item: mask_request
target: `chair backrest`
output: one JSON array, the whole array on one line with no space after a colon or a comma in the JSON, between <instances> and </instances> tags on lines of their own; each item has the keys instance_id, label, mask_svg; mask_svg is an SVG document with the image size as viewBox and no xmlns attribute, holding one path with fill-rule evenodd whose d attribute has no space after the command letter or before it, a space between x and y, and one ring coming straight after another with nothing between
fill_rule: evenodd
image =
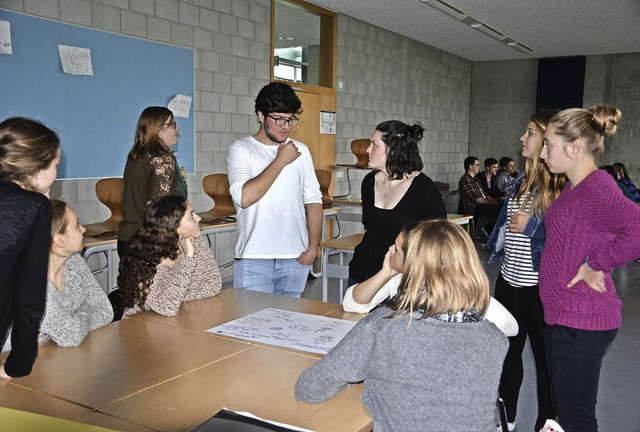
<instances>
[{"instance_id":1,"label":"chair backrest","mask_svg":"<svg viewBox=\"0 0 640 432\"><path fill-rule=\"evenodd\" d=\"M214 210L218 214L224 214L233 215L236 211L229 190L229 183L227 174L210 174L203 178L203 191L214 200L215 204Z\"/></svg>"},{"instance_id":2,"label":"chair backrest","mask_svg":"<svg viewBox=\"0 0 640 432\"><path fill-rule=\"evenodd\" d=\"M369 159L368 160L368 155L366 151L370 144L370 138L364 138L362 139L356 139L351 142L351 149L352 153L356 156L357 160L354 165L361 167L367 167Z\"/></svg>"},{"instance_id":3,"label":"chair backrest","mask_svg":"<svg viewBox=\"0 0 640 432\"><path fill-rule=\"evenodd\" d=\"M320 185L320 189L322 193L322 201L323 205L328 205L332 203L332 200L329 194L329 189L331 184L332 176L331 171L319 169L316 169L315 171L318 181Z\"/></svg>"},{"instance_id":4,"label":"chair backrest","mask_svg":"<svg viewBox=\"0 0 640 432\"><path fill-rule=\"evenodd\" d=\"M96 195L99 201L108 207L111 212L111 216L107 220L107 222L118 223L122 220L123 216L122 207L123 185L123 178L105 178L98 181L95 187Z\"/></svg>"}]
</instances>

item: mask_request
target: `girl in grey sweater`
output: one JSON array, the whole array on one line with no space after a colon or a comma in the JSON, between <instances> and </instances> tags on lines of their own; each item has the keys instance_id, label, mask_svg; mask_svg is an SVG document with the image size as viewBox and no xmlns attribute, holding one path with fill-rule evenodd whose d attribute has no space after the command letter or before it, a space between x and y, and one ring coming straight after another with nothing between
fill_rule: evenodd
<instances>
[{"instance_id":1,"label":"girl in grey sweater","mask_svg":"<svg viewBox=\"0 0 640 432\"><path fill-rule=\"evenodd\" d=\"M401 285L391 308L379 308L360 321L332 351L300 376L295 389L297 399L311 402L323 402L351 385L364 381L362 400L374 421L374 431L450 430L473 431L495 431L494 413L502 364L508 345L507 337L492 323L481 318L489 303L489 283L470 238L462 228L445 220L423 221L410 232Z\"/></svg>"},{"instance_id":2,"label":"girl in grey sweater","mask_svg":"<svg viewBox=\"0 0 640 432\"><path fill-rule=\"evenodd\" d=\"M84 260L79 254L83 247L83 234L85 229L79 222L76 212L62 201L51 200L52 214L51 238L49 250L48 277L45 312L39 328L39 342L50 340L63 347L78 346L87 336L89 332L110 323L114 317L112 307L106 295ZM9 337L1 351L8 351L12 350Z\"/></svg>"}]
</instances>

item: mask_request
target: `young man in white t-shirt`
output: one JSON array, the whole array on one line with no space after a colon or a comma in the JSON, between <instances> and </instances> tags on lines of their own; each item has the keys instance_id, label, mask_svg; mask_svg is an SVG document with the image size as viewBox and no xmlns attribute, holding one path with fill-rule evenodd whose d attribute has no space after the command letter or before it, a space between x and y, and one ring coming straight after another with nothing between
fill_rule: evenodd
<instances>
[{"instance_id":1,"label":"young man in white t-shirt","mask_svg":"<svg viewBox=\"0 0 640 432\"><path fill-rule=\"evenodd\" d=\"M234 278L234 287L299 297L303 292L311 266L316 257L321 235L322 215L322 198L310 152L305 144L289 138L289 133L298 120L296 115L301 113L301 101L289 85L282 83L270 83L259 92L255 102L255 111L261 128L255 135L236 140L230 146L227 158L227 167L231 193L237 213L237 241L235 249Z\"/></svg>"}]
</instances>

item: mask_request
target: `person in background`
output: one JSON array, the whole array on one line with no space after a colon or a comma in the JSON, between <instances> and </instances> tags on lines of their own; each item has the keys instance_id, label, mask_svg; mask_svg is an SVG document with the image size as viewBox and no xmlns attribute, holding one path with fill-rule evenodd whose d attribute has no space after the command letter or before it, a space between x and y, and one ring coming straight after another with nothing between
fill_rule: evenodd
<instances>
[{"instance_id":1,"label":"person in background","mask_svg":"<svg viewBox=\"0 0 640 432\"><path fill-rule=\"evenodd\" d=\"M51 221L51 205L47 195L57 176L57 167L60 161L60 142L56 133L39 122L25 118L15 117L0 122L0 221L0 329L0 346L4 345L9 328L13 328L11 336L12 351L4 362L0 362L0 378L22 377L30 374L37 355L39 325L45 310L47 283L48 250Z\"/></svg>"},{"instance_id":2,"label":"person in background","mask_svg":"<svg viewBox=\"0 0 640 432\"><path fill-rule=\"evenodd\" d=\"M504 334L492 323L482 318L490 300L488 279L470 237L460 226L445 220L422 221L410 232L400 287L391 308L379 307L357 323L351 331L323 358L302 373L295 386L296 399L310 402L323 402L355 383L364 381L362 400L374 424L374 430L429 431L443 430L486 431L495 430L494 419L499 378L508 343Z\"/></svg>"},{"instance_id":3,"label":"person in background","mask_svg":"<svg viewBox=\"0 0 640 432\"><path fill-rule=\"evenodd\" d=\"M139 230L148 203L156 197L171 194L178 194L187 197L187 187L184 169L179 168L176 158L171 149L178 142L179 130L172 112L168 108L155 106L144 108L137 123L133 146L128 155L123 178L123 191L122 202L123 218L118 229L118 253L121 259L126 255L130 242Z\"/></svg>"},{"instance_id":4,"label":"person in background","mask_svg":"<svg viewBox=\"0 0 640 432\"><path fill-rule=\"evenodd\" d=\"M610 174L615 181L618 187L626 198L630 199L631 201L636 202L633 195L627 186L625 186L622 182L618 180L618 175L612 165L602 165L599 169L603 170Z\"/></svg>"},{"instance_id":5,"label":"person in background","mask_svg":"<svg viewBox=\"0 0 640 432\"><path fill-rule=\"evenodd\" d=\"M255 100L255 110L260 126L258 133L234 141L229 148L227 159L227 169L231 194L237 214L237 237L234 266L234 287L296 297L300 297L305 288L307 279L319 247L322 228L322 196L309 149L303 142L290 139L289 134L298 121L297 117L302 111L301 102L293 89L287 84L273 82L262 88Z\"/></svg>"},{"instance_id":6,"label":"person in background","mask_svg":"<svg viewBox=\"0 0 640 432\"><path fill-rule=\"evenodd\" d=\"M219 270L206 241L201 235L199 224L200 218L182 195L166 195L153 200L148 206L139 234L132 243L128 254L121 260L118 279L119 293L118 297L125 317L148 309L165 316L176 316L183 302L211 297L219 293L221 289L221 278Z\"/></svg>"},{"instance_id":7,"label":"person in background","mask_svg":"<svg viewBox=\"0 0 640 432\"><path fill-rule=\"evenodd\" d=\"M458 192L461 198L460 209L460 213L474 216L474 229L476 237L488 239L487 228L493 225L500 210L500 206L494 198L485 195L485 194L476 178L479 173L480 167L479 160L473 156L469 156L464 161L465 174L460 178L458 186Z\"/></svg>"},{"instance_id":8,"label":"person in background","mask_svg":"<svg viewBox=\"0 0 640 432\"><path fill-rule=\"evenodd\" d=\"M613 169L615 173L616 180L626 187L629 191L633 198L636 203L640 203L640 191L638 191L633 183L630 178L624 164L620 162L613 163Z\"/></svg>"},{"instance_id":9,"label":"person in background","mask_svg":"<svg viewBox=\"0 0 640 432\"><path fill-rule=\"evenodd\" d=\"M375 275L363 282L352 286L346 291L343 301L343 308L344 312L368 313L382 303L390 303L397 293L402 277L402 270L404 266L410 232L419 223L415 221L404 226L385 256L382 268ZM515 336L518 332L518 326L516 321L510 313L498 302L491 297L483 318L492 322L507 336Z\"/></svg>"},{"instance_id":10,"label":"person in background","mask_svg":"<svg viewBox=\"0 0 640 432\"><path fill-rule=\"evenodd\" d=\"M364 177L361 188L362 206L362 221L366 231L360 244L356 246L353 257L349 265L349 285L365 281L379 271L382 266L385 254L401 230L402 226L413 221L428 219L446 219L447 213L442 196L432 180L422 172L423 163L419 153L418 143L423 139L424 128L418 123L409 125L397 120L391 120L378 124L371 138L371 143L367 149L369 157L369 166L373 171Z\"/></svg>"},{"instance_id":11,"label":"person in background","mask_svg":"<svg viewBox=\"0 0 640 432\"><path fill-rule=\"evenodd\" d=\"M513 187L515 183L515 178L511 174L515 172L515 163L513 159L508 157L501 157L499 163L499 169L496 175L496 180L498 188L505 195L509 193Z\"/></svg>"},{"instance_id":12,"label":"person in background","mask_svg":"<svg viewBox=\"0 0 640 432\"><path fill-rule=\"evenodd\" d=\"M552 173L566 174L568 181L561 194L551 205L545 215L546 239L540 265L540 295L544 311L545 327L545 346L549 360L551 381L558 420L566 432L584 432L597 431L596 406L599 379L602 360L608 348L615 338L622 321L621 310L622 303L616 292L610 273L613 268L624 265L640 256L640 207L624 197L609 174L597 168L595 161L604 151L604 137L615 134L621 115L615 107L597 106L588 110L575 108L562 111L553 117L544 135L544 145L541 155Z\"/></svg>"},{"instance_id":13,"label":"person in background","mask_svg":"<svg viewBox=\"0 0 640 432\"><path fill-rule=\"evenodd\" d=\"M502 263L495 287L494 295L517 320L520 332L509 339L509 350L504 362L499 391L505 405L508 429L513 432L516 427L516 418L519 394L523 379L523 365L522 354L528 337L534 359L536 371L536 389L538 409L535 430L540 430L547 419L555 419L555 412L552 406L543 338L543 312L538 290L538 272L545 234L543 219L547 209L560 193L564 176L560 180L550 173L541 159L542 141L547 125L557 110L543 110L531 116L521 139L521 152L526 161L525 170L517 179L501 210L495 227L487 244L491 254L490 263L502 258Z\"/></svg>"},{"instance_id":14,"label":"person in background","mask_svg":"<svg viewBox=\"0 0 640 432\"><path fill-rule=\"evenodd\" d=\"M496 175L498 171L498 161L493 158L488 158L484 160L485 171L480 173L479 173L477 177L486 196L494 198L499 203L504 196L504 194L498 187Z\"/></svg>"},{"instance_id":15,"label":"person in background","mask_svg":"<svg viewBox=\"0 0 640 432\"><path fill-rule=\"evenodd\" d=\"M64 347L78 346L85 339L89 332L110 323L113 318L113 310L108 298L79 252L83 249L83 234L85 229L79 222L76 212L62 201L52 200L52 218L45 313L39 328L39 343L51 340L58 345ZM9 338L1 351L11 351L11 346Z\"/></svg>"}]
</instances>

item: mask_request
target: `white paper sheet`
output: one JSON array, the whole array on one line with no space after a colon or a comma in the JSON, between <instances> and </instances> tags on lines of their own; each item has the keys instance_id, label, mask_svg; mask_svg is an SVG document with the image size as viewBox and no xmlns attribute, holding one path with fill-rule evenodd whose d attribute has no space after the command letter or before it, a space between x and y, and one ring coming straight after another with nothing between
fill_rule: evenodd
<instances>
[{"instance_id":1,"label":"white paper sheet","mask_svg":"<svg viewBox=\"0 0 640 432\"><path fill-rule=\"evenodd\" d=\"M241 339L321 354L326 354L351 330L356 323L352 321L338 319L271 308L260 311L207 330L207 332L234 337Z\"/></svg>"},{"instance_id":2,"label":"white paper sheet","mask_svg":"<svg viewBox=\"0 0 640 432\"><path fill-rule=\"evenodd\" d=\"M10 27L10 22L6 21L0 21L0 54L12 54L12 47Z\"/></svg>"},{"instance_id":3,"label":"white paper sheet","mask_svg":"<svg viewBox=\"0 0 640 432\"><path fill-rule=\"evenodd\" d=\"M336 134L336 111L320 111L320 134Z\"/></svg>"},{"instance_id":4,"label":"white paper sheet","mask_svg":"<svg viewBox=\"0 0 640 432\"><path fill-rule=\"evenodd\" d=\"M190 106L191 106L192 98L191 96L176 94L175 98L172 98L167 107L170 111L171 110L175 118L176 117L189 118Z\"/></svg>"},{"instance_id":5,"label":"white paper sheet","mask_svg":"<svg viewBox=\"0 0 640 432\"><path fill-rule=\"evenodd\" d=\"M92 76L93 72L91 60L91 53L90 49L62 45L58 45L60 58L64 73L76 75L87 75Z\"/></svg>"}]
</instances>

